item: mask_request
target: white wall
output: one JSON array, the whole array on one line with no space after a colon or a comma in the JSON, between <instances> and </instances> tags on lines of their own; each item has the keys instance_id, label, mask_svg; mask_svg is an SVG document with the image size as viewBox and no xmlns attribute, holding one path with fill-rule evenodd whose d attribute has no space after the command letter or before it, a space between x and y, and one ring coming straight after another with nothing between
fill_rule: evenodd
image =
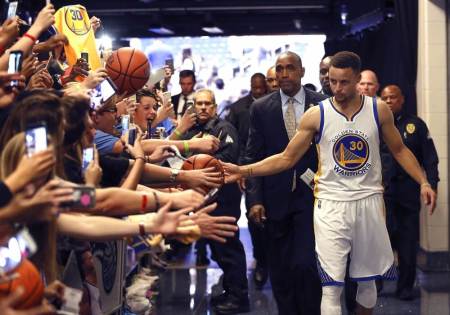
<instances>
[{"instance_id":1,"label":"white wall","mask_svg":"<svg viewBox=\"0 0 450 315\"><path fill-rule=\"evenodd\" d=\"M418 73L416 86L418 106L418 114L427 124L437 149L439 158L439 174L440 178L436 212L430 217L426 210L421 211L421 233L420 244L423 249L432 252L449 250L448 189L448 119L447 113L448 109L447 92L447 54L446 49L447 45L446 24L446 0L419 0L419 29L418 52Z\"/></svg>"}]
</instances>

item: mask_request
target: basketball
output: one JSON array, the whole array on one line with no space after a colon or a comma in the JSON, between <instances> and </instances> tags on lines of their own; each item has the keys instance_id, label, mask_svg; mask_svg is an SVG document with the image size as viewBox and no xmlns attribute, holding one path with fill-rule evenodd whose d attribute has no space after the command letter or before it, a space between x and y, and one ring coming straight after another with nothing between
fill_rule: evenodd
<instances>
[{"instance_id":1,"label":"basketball","mask_svg":"<svg viewBox=\"0 0 450 315\"><path fill-rule=\"evenodd\" d=\"M0 282L0 299L7 296L21 286L24 290L23 294L15 307L18 309L28 309L32 307L40 305L42 301L44 290L44 286L39 272L35 266L28 260L24 259L17 268L11 274L17 274L17 277L5 282Z\"/></svg>"},{"instance_id":2,"label":"basketball","mask_svg":"<svg viewBox=\"0 0 450 315\"><path fill-rule=\"evenodd\" d=\"M190 170L203 169L211 167L214 167L216 172L220 172L222 176L222 185L223 183L224 171L221 164L217 159L212 156L205 154L198 154L190 157L183 163L182 170ZM202 190L202 192L206 194L211 188L204 186L197 187ZM182 187L186 189L188 187Z\"/></svg>"},{"instance_id":3,"label":"basketball","mask_svg":"<svg viewBox=\"0 0 450 315\"><path fill-rule=\"evenodd\" d=\"M128 47L123 47L113 52L108 59L105 67L110 77L117 86L119 94L127 93L127 95L134 94L146 84L149 78L150 72L150 65L146 56L142 51Z\"/></svg>"}]
</instances>

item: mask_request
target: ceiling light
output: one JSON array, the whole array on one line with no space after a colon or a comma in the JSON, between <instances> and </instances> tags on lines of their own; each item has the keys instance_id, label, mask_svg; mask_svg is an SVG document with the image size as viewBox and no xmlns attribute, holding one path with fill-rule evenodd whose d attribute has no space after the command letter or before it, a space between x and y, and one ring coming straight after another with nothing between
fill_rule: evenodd
<instances>
[{"instance_id":1,"label":"ceiling light","mask_svg":"<svg viewBox=\"0 0 450 315\"><path fill-rule=\"evenodd\" d=\"M206 27L202 27L202 30L208 33L213 34L222 34L225 32L222 29L216 26L204 26Z\"/></svg>"},{"instance_id":2,"label":"ceiling light","mask_svg":"<svg viewBox=\"0 0 450 315\"><path fill-rule=\"evenodd\" d=\"M174 33L174 31L165 27L159 26L161 27L153 27L149 28L149 32L150 31L156 34L161 35L173 35Z\"/></svg>"}]
</instances>

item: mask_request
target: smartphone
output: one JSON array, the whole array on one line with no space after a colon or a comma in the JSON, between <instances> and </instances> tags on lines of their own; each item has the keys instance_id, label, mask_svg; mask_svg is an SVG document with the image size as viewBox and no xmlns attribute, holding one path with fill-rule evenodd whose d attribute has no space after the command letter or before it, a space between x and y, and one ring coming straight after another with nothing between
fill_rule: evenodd
<instances>
[{"instance_id":1,"label":"smartphone","mask_svg":"<svg viewBox=\"0 0 450 315\"><path fill-rule=\"evenodd\" d=\"M81 58L84 59L88 64L89 62L89 54L86 52L81 52Z\"/></svg>"},{"instance_id":2,"label":"smartphone","mask_svg":"<svg viewBox=\"0 0 450 315\"><path fill-rule=\"evenodd\" d=\"M194 101L192 100L188 100L186 103L186 112L189 114L196 113L194 105Z\"/></svg>"},{"instance_id":3,"label":"smartphone","mask_svg":"<svg viewBox=\"0 0 450 315\"><path fill-rule=\"evenodd\" d=\"M129 129L130 121L130 115L123 115L121 118L122 135L126 133L130 128Z\"/></svg>"},{"instance_id":4,"label":"smartphone","mask_svg":"<svg viewBox=\"0 0 450 315\"><path fill-rule=\"evenodd\" d=\"M7 71L9 74L16 73L20 72L22 67L23 52L21 51L11 51L9 56L8 67L8 71ZM10 82L10 87L14 87L18 86L18 80L14 80Z\"/></svg>"},{"instance_id":5,"label":"smartphone","mask_svg":"<svg viewBox=\"0 0 450 315\"><path fill-rule=\"evenodd\" d=\"M135 128L131 128L133 129L129 129L128 138L128 143L133 146L135 142L137 133L137 129Z\"/></svg>"},{"instance_id":6,"label":"smartphone","mask_svg":"<svg viewBox=\"0 0 450 315\"><path fill-rule=\"evenodd\" d=\"M169 67L171 70L173 74L174 71L174 60L172 59L166 59L165 61L165 65Z\"/></svg>"},{"instance_id":7,"label":"smartphone","mask_svg":"<svg viewBox=\"0 0 450 315\"><path fill-rule=\"evenodd\" d=\"M73 200L69 202L65 202L61 204L61 207L64 207L76 209L91 209L95 207L96 201L95 188L88 186L77 186L73 188Z\"/></svg>"},{"instance_id":8,"label":"smartphone","mask_svg":"<svg viewBox=\"0 0 450 315\"><path fill-rule=\"evenodd\" d=\"M18 1L10 1L8 5L7 17L5 18L9 19L15 17L16 15L18 5Z\"/></svg>"},{"instance_id":9,"label":"smartphone","mask_svg":"<svg viewBox=\"0 0 450 315\"><path fill-rule=\"evenodd\" d=\"M18 232L7 240L4 245L0 245L0 274L5 274L10 272L17 268L21 263L23 258L29 257L36 253L37 249L36 242L30 234L27 228L24 228Z\"/></svg>"},{"instance_id":10,"label":"smartphone","mask_svg":"<svg viewBox=\"0 0 450 315\"><path fill-rule=\"evenodd\" d=\"M82 165L83 172L84 170L85 172L90 163L94 158L94 148L92 147L90 147L83 150Z\"/></svg>"},{"instance_id":11,"label":"smartphone","mask_svg":"<svg viewBox=\"0 0 450 315\"><path fill-rule=\"evenodd\" d=\"M113 96L117 93L117 88L113 82L110 78L107 78L98 85L97 86L93 91L91 98L91 108L95 110L99 108Z\"/></svg>"},{"instance_id":12,"label":"smartphone","mask_svg":"<svg viewBox=\"0 0 450 315\"><path fill-rule=\"evenodd\" d=\"M48 146L47 139L47 132L45 123L39 123L28 127L25 132L25 142L27 153L29 157L38 152L46 150Z\"/></svg>"},{"instance_id":13,"label":"smartphone","mask_svg":"<svg viewBox=\"0 0 450 315\"><path fill-rule=\"evenodd\" d=\"M167 104L171 102L171 92L163 92L163 104Z\"/></svg>"}]
</instances>

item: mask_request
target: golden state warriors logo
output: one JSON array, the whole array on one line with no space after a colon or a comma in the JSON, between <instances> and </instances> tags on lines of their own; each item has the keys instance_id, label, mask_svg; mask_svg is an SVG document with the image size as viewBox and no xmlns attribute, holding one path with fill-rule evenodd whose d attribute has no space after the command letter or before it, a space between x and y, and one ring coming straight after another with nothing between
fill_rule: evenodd
<instances>
[{"instance_id":1,"label":"golden state warriors logo","mask_svg":"<svg viewBox=\"0 0 450 315\"><path fill-rule=\"evenodd\" d=\"M91 22L84 18L84 10L77 6L69 6L65 8L65 22L68 27L74 34L79 35L84 35L88 33L91 27L90 23Z\"/></svg>"},{"instance_id":2,"label":"golden state warriors logo","mask_svg":"<svg viewBox=\"0 0 450 315\"><path fill-rule=\"evenodd\" d=\"M335 172L341 175L348 176L358 176L366 173L371 166L368 162L369 154L370 154L368 142L362 134L354 133L348 133L340 136L335 142L333 148L333 155L336 165L334 168Z\"/></svg>"}]
</instances>

